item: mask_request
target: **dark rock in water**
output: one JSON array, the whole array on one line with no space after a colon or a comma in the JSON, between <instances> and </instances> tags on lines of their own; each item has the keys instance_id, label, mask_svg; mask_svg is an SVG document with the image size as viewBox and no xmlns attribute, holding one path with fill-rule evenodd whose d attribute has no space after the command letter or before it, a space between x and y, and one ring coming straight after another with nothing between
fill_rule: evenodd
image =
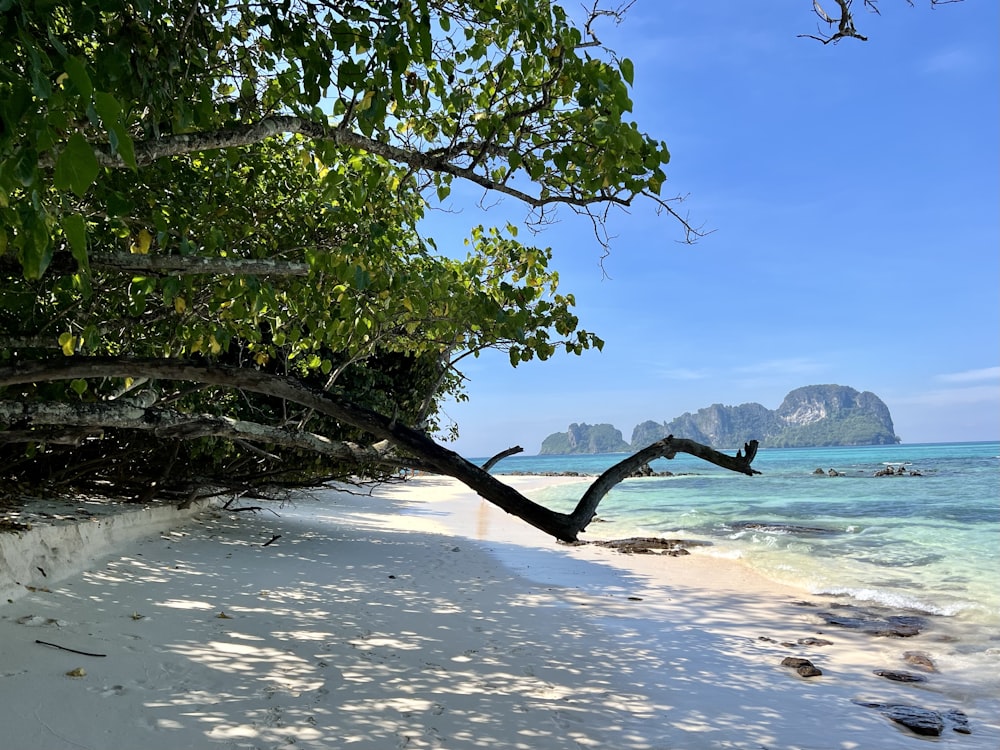
<instances>
[{"instance_id":1,"label":"dark rock in water","mask_svg":"<svg viewBox=\"0 0 1000 750\"><path fill-rule=\"evenodd\" d=\"M953 731L963 734L971 734L972 732L967 715L960 710L954 709L945 713L944 716L946 723L950 723Z\"/></svg>"},{"instance_id":2,"label":"dark rock in water","mask_svg":"<svg viewBox=\"0 0 1000 750\"><path fill-rule=\"evenodd\" d=\"M832 534L837 532L831 529L773 522L744 521L746 522L735 522L730 526L735 530L740 530L759 531L767 533L817 534Z\"/></svg>"},{"instance_id":3,"label":"dark rock in water","mask_svg":"<svg viewBox=\"0 0 1000 750\"><path fill-rule=\"evenodd\" d=\"M903 660L909 664L929 672L937 672L936 664L933 661L926 653L918 651L908 651L903 653Z\"/></svg>"},{"instance_id":4,"label":"dark rock in water","mask_svg":"<svg viewBox=\"0 0 1000 750\"><path fill-rule=\"evenodd\" d=\"M821 468L816 468L813 473L815 475L824 475L825 471Z\"/></svg>"},{"instance_id":5,"label":"dark rock in water","mask_svg":"<svg viewBox=\"0 0 1000 750\"><path fill-rule=\"evenodd\" d=\"M827 611L817 613L827 624L857 630L874 635L889 637L911 637L920 633L927 623L924 618L913 615L884 615L879 612L850 605L834 605L838 612Z\"/></svg>"},{"instance_id":6,"label":"dark rock in water","mask_svg":"<svg viewBox=\"0 0 1000 750\"><path fill-rule=\"evenodd\" d=\"M799 657L786 657L781 661L782 666L797 668L806 665L810 665L811 663L808 659Z\"/></svg>"},{"instance_id":7,"label":"dark rock in water","mask_svg":"<svg viewBox=\"0 0 1000 750\"><path fill-rule=\"evenodd\" d=\"M886 704L855 701L858 705L878 710L889 719L902 725L922 736L940 736L944 728L944 720L938 712L915 706L900 704Z\"/></svg>"},{"instance_id":8,"label":"dark rock in water","mask_svg":"<svg viewBox=\"0 0 1000 750\"><path fill-rule=\"evenodd\" d=\"M884 678L899 682L924 682L928 679L924 676L900 670L892 670L876 669L873 673Z\"/></svg>"},{"instance_id":9,"label":"dark rock in water","mask_svg":"<svg viewBox=\"0 0 1000 750\"><path fill-rule=\"evenodd\" d=\"M793 668L800 676L807 677L819 676L823 674L812 662L807 659L796 657L786 657L781 661L782 666Z\"/></svg>"},{"instance_id":10,"label":"dark rock in water","mask_svg":"<svg viewBox=\"0 0 1000 750\"><path fill-rule=\"evenodd\" d=\"M626 539L595 541L595 545L614 549L626 554L650 554L655 552L662 553L672 556L680 556L690 554L686 548L692 546L706 546L710 543L690 540L667 539L652 537L634 537Z\"/></svg>"},{"instance_id":11,"label":"dark rock in water","mask_svg":"<svg viewBox=\"0 0 1000 750\"><path fill-rule=\"evenodd\" d=\"M798 644L806 646L826 646L833 645L833 642L825 639L812 637L798 639Z\"/></svg>"},{"instance_id":12,"label":"dark rock in water","mask_svg":"<svg viewBox=\"0 0 1000 750\"><path fill-rule=\"evenodd\" d=\"M876 703L860 701L853 701L858 705L877 710L890 719L906 727L917 734L924 736L940 736L947 726L956 732L963 734L972 734L967 715L960 710L953 709L942 714L936 711L916 706L897 704Z\"/></svg>"},{"instance_id":13,"label":"dark rock in water","mask_svg":"<svg viewBox=\"0 0 1000 750\"><path fill-rule=\"evenodd\" d=\"M843 476L841 473L832 468L831 468L827 471L828 476L834 477Z\"/></svg>"}]
</instances>

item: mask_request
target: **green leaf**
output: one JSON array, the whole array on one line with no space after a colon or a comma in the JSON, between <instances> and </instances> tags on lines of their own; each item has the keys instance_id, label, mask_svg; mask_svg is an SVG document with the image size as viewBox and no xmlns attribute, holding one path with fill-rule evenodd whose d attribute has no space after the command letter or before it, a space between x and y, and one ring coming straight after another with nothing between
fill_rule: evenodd
<instances>
[{"instance_id":1,"label":"green leaf","mask_svg":"<svg viewBox=\"0 0 1000 750\"><path fill-rule=\"evenodd\" d=\"M13 173L16 179L25 187L31 186L35 182L37 163L38 159L37 152L31 148L24 148L18 154L13 163Z\"/></svg>"},{"instance_id":2,"label":"green leaf","mask_svg":"<svg viewBox=\"0 0 1000 750\"><path fill-rule=\"evenodd\" d=\"M69 243L72 255L82 269L89 272L89 261L87 251L87 232L85 219L81 214L75 213L63 218L62 225L64 233Z\"/></svg>"},{"instance_id":3,"label":"green leaf","mask_svg":"<svg viewBox=\"0 0 1000 750\"><path fill-rule=\"evenodd\" d=\"M105 92L98 91L94 93L95 109L100 117L109 136L109 142L114 150L131 169L137 170L137 166L133 141L122 121L122 106L114 96Z\"/></svg>"},{"instance_id":4,"label":"green leaf","mask_svg":"<svg viewBox=\"0 0 1000 750\"><path fill-rule=\"evenodd\" d=\"M53 254L53 247L45 222L41 220L36 220L30 225L30 230L23 234L22 260L23 276L29 280L36 280L41 278L51 261Z\"/></svg>"},{"instance_id":5,"label":"green leaf","mask_svg":"<svg viewBox=\"0 0 1000 750\"><path fill-rule=\"evenodd\" d=\"M629 85L633 85L634 79L634 66L631 60L627 58L623 58L620 64L620 68L623 78Z\"/></svg>"},{"instance_id":6,"label":"green leaf","mask_svg":"<svg viewBox=\"0 0 1000 750\"><path fill-rule=\"evenodd\" d=\"M83 395L86 391L88 387L88 382L84 379L75 379L70 382L70 386L74 392L75 392L79 395Z\"/></svg>"},{"instance_id":7,"label":"green leaf","mask_svg":"<svg viewBox=\"0 0 1000 750\"><path fill-rule=\"evenodd\" d=\"M71 56L66 59L65 68L70 80L84 98L89 101L93 93L93 85L83 62L78 58Z\"/></svg>"},{"instance_id":8,"label":"green leaf","mask_svg":"<svg viewBox=\"0 0 1000 750\"><path fill-rule=\"evenodd\" d=\"M57 189L63 190L70 189L79 197L83 197L98 175L100 168L92 147L81 133L74 133L71 137L57 159L54 172L54 183Z\"/></svg>"}]
</instances>

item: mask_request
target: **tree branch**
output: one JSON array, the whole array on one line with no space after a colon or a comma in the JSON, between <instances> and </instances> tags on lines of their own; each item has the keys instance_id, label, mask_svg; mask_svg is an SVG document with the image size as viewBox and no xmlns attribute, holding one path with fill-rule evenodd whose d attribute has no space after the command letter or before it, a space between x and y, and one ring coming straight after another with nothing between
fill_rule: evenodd
<instances>
[{"instance_id":1,"label":"tree branch","mask_svg":"<svg viewBox=\"0 0 1000 750\"><path fill-rule=\"evenodd\" d=\"M307 276L311 267L306 263L266 259L164 255L145 255L126 253L95 253L90 255L89 261L92 267L110 268L137 273L170 273L178 275L211 274L219 275L250 274L273 276Z\"/></svg>"},{"instance_id":2,"label":"tree branch","mask_svg":"<svg viewBox=\"0 0 1000 750\"><path fill-rule=\"evenodd\" d=\"M190 415L163 408L149 408L123 402L67 403L52 402L32 403L0 401L0 423L26 425L63 426L68 436L78 436L82 427L92 435L102 428L132 429L152 432L160 438L187 440L208 437L219 437L236 441L258 442L305 450L358 465L386 465L393 468L407 465L386 444L382 450L362 447L350 442L334 441L320 435L212 415ZM15 433L0 432L0 442L53 441L53 432L35 433L29 430L19 430Z\"/></svg>"},{"instance_id":3,"label":"tree branch","mask_svg":"<svg viewBox=\"0 0 1000 750\"><path fill-rule=\"evenodd\" d=\"M671 458L678 452L686 452L725 468L751 475L757 472L749 467L756 452L756 440L746 445L747 456L738 453L735 458L693 441L669 437L639 452L606 471L585 494L571 514L558 513L536 503L454 452L439 445L423 433L401 424L393 419L291 378L255 370L176 360L85 357L67 357L48 361L17 361L0 367L0 386L85 378L147 377L151 379L190 381L246 390L297 403L385 440L421 461L435 472L458 479L491 503L562 541L574 541L593 518L598 504L607 492L637 466L659 457Z\"/></svg>"},{"instance_id":4,"label":"tree branch","mask_svg":"<svg viewBox=\"0 0 1000 750\"><path fill-rule=\"evenodd\" d=\"M495 455L487 460L481 467L483 471L490 471L490 469L500 461L510 456L523 452L524 449L520 446L513 446Z\"/></svg>"}]
</instances>

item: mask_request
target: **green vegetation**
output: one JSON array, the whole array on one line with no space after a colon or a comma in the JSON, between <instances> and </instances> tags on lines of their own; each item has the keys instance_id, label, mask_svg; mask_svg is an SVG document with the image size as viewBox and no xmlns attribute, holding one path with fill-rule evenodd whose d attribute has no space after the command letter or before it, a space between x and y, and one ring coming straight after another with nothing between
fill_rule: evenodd
<instances>
[{"instance_id":1,"label":"green vegetation","mask_svg":"<svg viewBox=\"0 0 1000 750\"><path fill-rule=\"evenodd\" d=\"M609 424L600 424L592 425L575 423L570 425L568 432L551 434L543 443L540 452L542 454L567 454L580 453L591 454L624 452L630 450L630 445L623 440L622 433Z\"/></svg>"},{"instance_id":2,"label":"green vegetation","mask_svg":"<svg viewBox=\"0 0 1000 750\"><path fill-rule=\"evenodd\" d=\"M142 0L20 3L0 0L0 424L0 473L11 482L59 487L115 485L139 496L206 482L246 488L277 483L293 484L444 460L437 446L419 436L451 434L437 409L444 397L463 398L460 362L489 348L506 350L512 364L600 347L602 340L578 327L572 295L559 293L548 250L519 242L516 227L470 227L465 258L422 235L418 227L426 209L446 199L455 180L522 201L538 223L563 204L592 215L599 225L607 208L642 197L672 211L660 196L668 150L627 119L632 63L601 48L590 32L603 11L575 26L560 7L535 1L286 3ZM374 414L333 416L268 392L240 386L245 371L288 380ZM200 371L223 365L237 376L208 383ZM82 365L96 358L122 366L96 374ZM190 365L181 378L162 364Z\"/></svg>"}]
</instances>

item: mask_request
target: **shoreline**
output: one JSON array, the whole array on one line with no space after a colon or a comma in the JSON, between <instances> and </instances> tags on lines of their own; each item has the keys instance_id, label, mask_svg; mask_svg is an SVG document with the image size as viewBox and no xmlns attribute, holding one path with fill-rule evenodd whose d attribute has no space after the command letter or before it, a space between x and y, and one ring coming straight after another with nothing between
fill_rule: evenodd
<instances>
[{"instance_id":1,"label":"shoreline","mask_svg":"<svg viewBox=\"0 0 1000 750\"><path fill-rule=\"evenodd\" d=\"M822 627L831 646L797 644L818 630L806 609L793 603L803 595L757 579L738 564L712 558L623 555L603 547L558 545L548 537L480 500L456 481L422 476L405 484L380 487L372 496L324 491L256 517L213 511L171 532L148 537L75 574L0 608L2 709L12 746L27 748L175 747L550 748L612 747L639 750L718 748L811 750L916 748L922 739L857 701L902 702L968 713L972 735L947 730L935 743L969 749L994 748L1000 739L996 696L970 696L962 703L926 685L897 684L872 674L873 667L888 667L899 641ZM809 657L824 675L805 679L780 663L785 656ZM40 645L36 639L107 656L87 657ZM554 480L535 476L516 481L524 493ZM87 671L82 678L65 675L77 667Z\"/></svg>"}]
</instances>

